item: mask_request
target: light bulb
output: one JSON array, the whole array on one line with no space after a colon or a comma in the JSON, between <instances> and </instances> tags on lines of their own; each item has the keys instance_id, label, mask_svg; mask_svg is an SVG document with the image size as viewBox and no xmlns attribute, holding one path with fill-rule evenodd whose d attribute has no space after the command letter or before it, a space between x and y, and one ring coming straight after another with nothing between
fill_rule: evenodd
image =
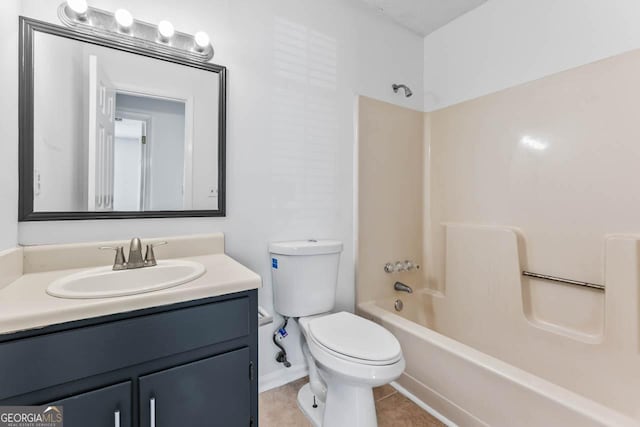
<instances>
[{"instance_id":1,"label":"light bulb","mask_svg":"<svg viewBox=\"0 0 640 427\"><path fill-rule=\"evenodd\" d=\"M67 6L75 13L79 15L83 15L87 12L88 8L88 6L86 0L67 0Z\"/></svg>"},{"instance_id":2,"label":"light bulb","mask_svg":"<svg viewBox=\"0 0 640 427\"><path fill-rule=\"evenodd\" d=\"M210 40L210 39L207 33L202 31L200 31L196 33L194 37L196 45L202 50L209 46Z\"/></svg>"},{"instance_id":3,"label":"light bulb","mask_svg":"<svg viewBox=\"0 0 640 427\"><path fill-rule=\"evenodd\" d=\"M133 23L133 17L130 12L124 9L119 9L115 11L115 18L118 24L124 29L128 29Z\"/></svg>"},{"instance_id":4,"label":"light bulb","mask_svg":"<svg viewBox=\"0 0 640 427\"><path fill-rule=\"evenodd\" d=\"M158 27L158 33L159 33L162 40L167 40L171 38L174 34L175 32L173 25L168 21L164 20L159 22Z\"/></svg>"}]
</instances>

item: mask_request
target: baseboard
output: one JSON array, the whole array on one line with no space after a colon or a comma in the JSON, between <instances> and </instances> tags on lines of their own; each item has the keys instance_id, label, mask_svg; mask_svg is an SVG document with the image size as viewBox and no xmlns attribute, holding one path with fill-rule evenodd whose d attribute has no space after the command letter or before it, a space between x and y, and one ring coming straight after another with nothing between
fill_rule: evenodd
<instances>
[{"instance_id":1,"label":"baseboard","mask_svg":"<svg viewBox=\"0 0 640 427\"><path fill-rule=\"evenodd\" d=\"M274 372L259 377L259 393L261 393L276 388L289 383L305 376L308 375L308 372L306 364L297 364L299 365L294 365L289 368L282 368Z\"/></svg>"},{"instance_id":2,"label":"baseboard","mask_svg":"<svg viewBox=\"0 0 640 427\"><path fill-rule=\"evenodd\" d=\"M425 384L417 380L405 372L401 376L394 384L397 384L399 391L407 392L406 396L411 399L417 404L435 416L439 415L451 426L480 427L490 427L490 426L446 398Z\"/></svg>"},{"instance_id":3,"label":"baseboard","mask_svg":"<svg viewBox=\"0 0 640 427\"><path fill-rule=\"evenodd\" d=\"M450 427L459 427L454 422L450 420L430 406L421 400L416 396L405 388L396 382L392 382L391 386L395 388L398 392L406 397L427 412L447 426Z\"/></svg>"}]
</instances>

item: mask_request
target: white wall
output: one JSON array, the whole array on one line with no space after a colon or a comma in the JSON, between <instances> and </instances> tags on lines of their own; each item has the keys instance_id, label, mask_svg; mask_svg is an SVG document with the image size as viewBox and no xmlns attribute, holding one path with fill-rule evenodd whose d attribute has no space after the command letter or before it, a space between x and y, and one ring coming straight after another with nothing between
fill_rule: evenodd
<instances>
[{"instance_id":1,"label":"white wall","mask_svg":"<svg viewBox=\"0 0 640 427\"><path fill-rule=\"evenodd\" d=\"M140 209L140 194L142 166L141 145L141 136L136 138L120 137L116 136L114 142L114 206L114 210L119 211L135 211ZM119 124L116 123L116 130Z\"/></svg>"},{"instance_id":2,"label":"white wall","mask_svg":"<svg viewBox=\"0 0 640 427\"><path fill-rule=\"evenodd\" d=\"M86 78L83 68L82 50L78 43L62 38L40 33L34 37L34 114L34 167L40 180L39 190L34 192L34 211L81 211L87 209L85 154L85 129L83 117L86 91L84 85Z\"/></svg>"},{"instance_id":3,"label":"white wall","mask_svg":"<svg viewBox=\"0 0 640 427\"><path fill-rule=\"evenodd\" d=\"M17 241L17 216L18 202L17 198L18 184L18 169L17 165L18 153L18 146L17 142L18 134L18 87L17 83L18 75L18 14L19 4L17 0L5 0L0 2L0 65L0 137L0 250L15 246Z\"/></svg>"},{"instance_id":4,"label":"white wall","mask_svg":"<svg viewBox=\"0 0 640 427\"><path fill-rule=\"evenodd\" d=\"M640 3L636 0L490 0L483 5L427 36L424 43L425 111L434 110L594 61L640 47Z\"/></svg>"},{"instance_id":5,"label":"white wall","mask_svg":"<svg viewBox=\"0 0 640 427\"><path fill-rule=\"evenodd\" d=\"M125 3L135 17L152 22L170 18L178 30L192 33L201 29L210 33L216 52L214 61L229 67L228 107L227 218L200 219L91 221L47 223L24 223L20 225L19 240L24 244L168 235L220 231L226 232L226 247L229 254L263 276L265 285L260 294L261 304L271 309L270 267L267 246L269 241L312 237L341 239L345 244L339 276L337 308L352 309L354 300L353 190L354 94L360 94L418 109L422 108L422 38L396 26L366 9L337 0L214 0L156 1L136 0ZM22 0L22 14L57 23L56 4L46 0ZM261 330L261 376L284 371L272 361L276 348L269 342L273 325ZM415 96L408 99L393 93L390 85L395 82L404 82L414 89ZM126 5L116 0L92 0L91 5L111 11ZM293 327L284 344L293 349L298 338ZM293 350L293 364L301 363L300 352Z\"/></svg>"}]
</instances>

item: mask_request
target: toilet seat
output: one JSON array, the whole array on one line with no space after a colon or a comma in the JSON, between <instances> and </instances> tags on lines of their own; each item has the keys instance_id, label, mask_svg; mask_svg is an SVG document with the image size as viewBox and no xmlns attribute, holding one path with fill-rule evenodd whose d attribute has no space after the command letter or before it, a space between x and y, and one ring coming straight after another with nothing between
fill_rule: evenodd
<instances>
[{"instance_id":1,"label":"toilet seat","mask_svg":"<svg viewBox=\"0 0 640 427\"><path fill-rule=\"evenodd\" d=\"M392 365L402 359L402 352L399 342L391 333L381 326L371 321L347 312L340 312L310 319L307 326L308 336L318 348L334 357L354 363L376 366Z\"/></svg>"}]
</instances>

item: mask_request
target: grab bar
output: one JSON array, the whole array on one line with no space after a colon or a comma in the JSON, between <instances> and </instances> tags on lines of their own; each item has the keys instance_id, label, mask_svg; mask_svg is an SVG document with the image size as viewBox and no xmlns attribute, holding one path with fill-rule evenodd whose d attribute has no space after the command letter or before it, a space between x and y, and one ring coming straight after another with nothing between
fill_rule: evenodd
<instances>
[{"instance_id":1,"label":"grab bar","mask_svg":"<svg viewBox=\"0 0 640 427\"><path fill-rule=\"evenodd\" d=\"M596 284L585 282L562 278L525 271L521 273L525 276L545 280L561 283L590 288L605 291L605 285Z\"/></svg>"}]
</instances>

